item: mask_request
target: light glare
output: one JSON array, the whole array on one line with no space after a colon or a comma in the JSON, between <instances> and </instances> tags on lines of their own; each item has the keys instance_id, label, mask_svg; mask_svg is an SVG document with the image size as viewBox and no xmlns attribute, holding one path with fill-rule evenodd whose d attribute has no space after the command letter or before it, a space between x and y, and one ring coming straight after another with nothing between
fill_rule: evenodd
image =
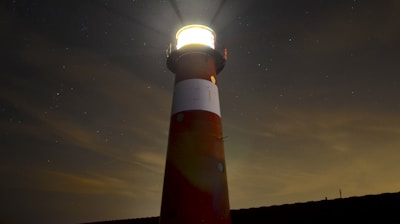
<instances>
[{"instance_id":1,"label":"light glare","mask_svg":"<svg viewBox=\"0 0 400 224\"><path fill-rule=\"evenodd\" d=\"M215 49L215 34L211 28L205 26L199 25L190 25L182 28L178 31L176 36L177 40L177 44L176 48L179 49L184 46L191 44L199 44L207 46L213 49Z\"/></svg>"}]
</instances>

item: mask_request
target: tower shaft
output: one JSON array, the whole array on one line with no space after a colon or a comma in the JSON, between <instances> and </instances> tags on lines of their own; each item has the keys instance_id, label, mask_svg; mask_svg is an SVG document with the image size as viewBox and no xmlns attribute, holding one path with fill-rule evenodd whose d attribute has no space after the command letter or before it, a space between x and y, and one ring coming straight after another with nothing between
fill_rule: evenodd
<instances>
[{"instance_id":1,"label":"tower shaft","mask_svg":"<svg viewBox=\"0 0 400 224\"><path fill-rule=\"evenodd\" d=\"M215 50L202 47L189 45L172 53L168 59L168 67L176 74L168 144L160 220L160 224L179 224L183 223L198 224L203 223L214 224L227 224L231 222L225 161L218 88L216 80L216 76L221 67L221 58L215 56Z\"/></svg>"}]
</instances>

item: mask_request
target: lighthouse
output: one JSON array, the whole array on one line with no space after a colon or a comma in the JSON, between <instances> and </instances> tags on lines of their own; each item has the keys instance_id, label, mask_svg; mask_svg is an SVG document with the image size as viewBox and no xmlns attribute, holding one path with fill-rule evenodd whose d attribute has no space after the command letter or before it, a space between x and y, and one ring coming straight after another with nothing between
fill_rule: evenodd
<instances>
[{"instance_id":1,"label":"lighthouse","mask_svg":"<svg viewBox=\"0 0 400 224\"><path fill-rule=\"evenodd\" d=\"M224 149L217 77L224 67L226 59L226 49L221 53L216 50L216 34L211 28L201 25L189 25L180 29L176 35L176 42L172 44L167 52L167 67L175 76L173 99L170 122L169 135L163 187L160 221L161 224L198 224L202 223L213 224L230 224L231 222Z\"/></svg>"}]
</instances>

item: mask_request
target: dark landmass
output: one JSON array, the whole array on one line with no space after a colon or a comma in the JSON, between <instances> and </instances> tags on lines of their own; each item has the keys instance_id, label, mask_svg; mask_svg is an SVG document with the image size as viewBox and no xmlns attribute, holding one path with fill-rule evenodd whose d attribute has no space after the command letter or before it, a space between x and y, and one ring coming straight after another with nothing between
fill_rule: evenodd
<instances>
[{"instance_id":1,"label":"dark landmass","mask_svg":"<svg viewBox=\"0 0 400 224\"><path fill-rule=\"evenodd\" d=\"M400 223L400 192L396 193L386 193L378 195L369 195L358 197L353 197L340 199L316 201L265 207L234 210L231 211L232 220L232 224L242 224L274 223L278 224L285 223L345 223L349 222L364 223L372 223L389 224ZM95 222L94 224L158 224L159 217L151 217L145 218Z\"/></svg>"}]
</instances>

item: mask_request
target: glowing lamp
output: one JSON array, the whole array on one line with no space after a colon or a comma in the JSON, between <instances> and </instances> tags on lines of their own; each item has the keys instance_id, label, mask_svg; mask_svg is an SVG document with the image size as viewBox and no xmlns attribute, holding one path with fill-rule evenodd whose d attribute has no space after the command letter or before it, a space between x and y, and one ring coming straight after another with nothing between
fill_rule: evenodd
<instances>
[{"instance_id":1,"label":"glowing lamp","mask_svg":"<svg viewBox=\"0 0 400 224\"><path fill-rule=\"evenodd\" d=\"M176 46L177 50L187 45L196 44L204 45L213 49L215 49L215 32L210 28L206 26L200 25L189 25L180 29L176 34L177 44Z\"/></svg>"}]
</instances>

